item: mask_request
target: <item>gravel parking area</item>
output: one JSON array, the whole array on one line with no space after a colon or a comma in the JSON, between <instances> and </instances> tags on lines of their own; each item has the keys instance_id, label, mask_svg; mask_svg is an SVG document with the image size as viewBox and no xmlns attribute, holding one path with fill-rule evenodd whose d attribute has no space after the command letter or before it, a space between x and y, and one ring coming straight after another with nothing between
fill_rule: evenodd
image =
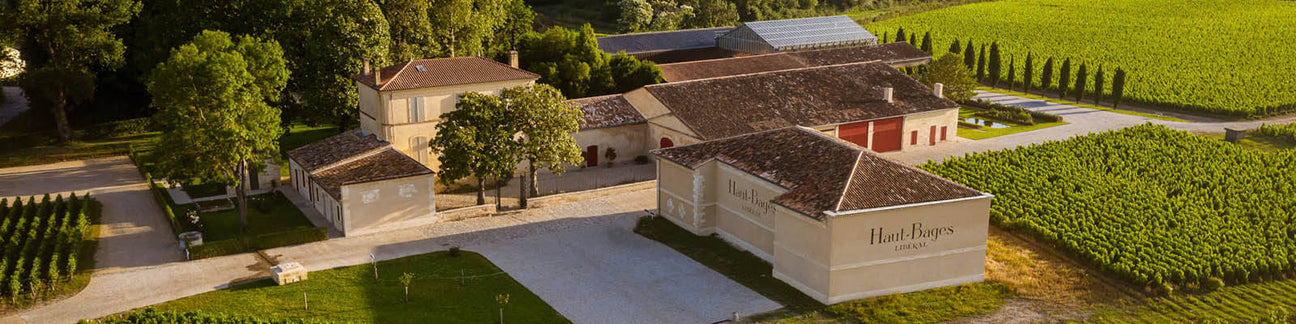
<instances>
[{"instance_id":1,"label":"gravel parking area","mask_svg":"<svg viewBox=\"0 0 1296 324\"><path fill-rule=\"evenodd\" d=\"M731 318L734 312L744 316L779 309L780 305L667 247L632 232L635 220L641 213L617 214L618 220L601 225L556 232L468 248L483 254L546 301L562 314L576 323L713 323Z\"/></svg>"}]
</instances>

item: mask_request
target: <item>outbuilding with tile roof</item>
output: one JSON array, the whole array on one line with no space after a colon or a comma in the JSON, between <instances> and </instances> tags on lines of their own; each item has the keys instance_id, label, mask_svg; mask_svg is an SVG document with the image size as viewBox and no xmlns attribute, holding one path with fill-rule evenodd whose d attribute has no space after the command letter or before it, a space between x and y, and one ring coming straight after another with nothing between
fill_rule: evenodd
<instances>
[{"instance_id":1,"label":"outbuilding with tile roof","mask_svg":"<svg viewBox=\"0 0 1296 324\"><path fill-rule=\"evenodd\" d=\"M287 152L292 187L329 221L332 226L344 235L359 235L407 222L436 222L433 171L418 161L395 149L388 143L363 130L351 130Z\"/></svg>"},{"instance_id":2,"label":"outbuilding with tile roof","mask_svg":"<svg viewBox=\"0 0 1296 324\"><path fill-rule=\"evenodd\" d=\"M696 235L714 235L773 264L773 275L823 303L830 304L854 299L982 281L991 196L909 166L887 160L864 148L806 127L785 127L653 151L658 161L658 214Z\"/></svg>"}]
</instances>

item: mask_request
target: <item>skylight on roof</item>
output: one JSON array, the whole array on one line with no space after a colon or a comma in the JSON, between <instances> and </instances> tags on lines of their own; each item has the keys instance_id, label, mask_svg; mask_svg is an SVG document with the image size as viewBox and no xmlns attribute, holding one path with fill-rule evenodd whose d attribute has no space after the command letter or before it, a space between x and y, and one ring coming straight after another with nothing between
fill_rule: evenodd
<instances>
[{"instance_id":1,"label":"skylight on roof","mask_svg":"<svg viewBox=\"0 0 1296 324\"><path fill-rule=\"evenodd\" d=\"M416 68L417 71L421 72L425 72L426 70L426 68L422 65L417 65Z\"/></svg>"}]
</instances>

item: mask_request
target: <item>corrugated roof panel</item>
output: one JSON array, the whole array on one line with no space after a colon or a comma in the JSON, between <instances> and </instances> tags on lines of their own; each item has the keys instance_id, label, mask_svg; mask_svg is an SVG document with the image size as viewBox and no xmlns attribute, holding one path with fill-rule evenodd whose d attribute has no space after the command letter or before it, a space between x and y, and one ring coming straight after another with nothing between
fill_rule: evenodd
<instances>
[{"instance_id":1,"label":"corrugated roof panel","mask_svg":"<svg viewBox=\"0 0 1296 324\"><path fill-rule=\"evenodd\" d=\"M864 42L876 41L877 37L866 30L847 16L831 16L827 17L819 17L781 20L749 22L744 24L773 47L780 49L785 49L852 44Z\"/></svg>"}]
</instances>

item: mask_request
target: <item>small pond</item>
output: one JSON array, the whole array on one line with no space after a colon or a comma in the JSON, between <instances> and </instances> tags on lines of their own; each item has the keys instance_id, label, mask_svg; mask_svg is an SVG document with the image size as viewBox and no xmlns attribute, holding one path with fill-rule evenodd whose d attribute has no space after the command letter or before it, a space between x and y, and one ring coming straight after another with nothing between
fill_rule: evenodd
<instances>
[{"instance_id":1,"label":"small pond","mask_svg":"<svg viewBox=\"0 0 1296 324\"><path fill-rule=\"evenodd\" d=\"M1011 125L1001 123L974 117L966 117L961 120L967 123L979 125L993 129L999 129L1011 127Z\"/></svg>"}]
</instances>

